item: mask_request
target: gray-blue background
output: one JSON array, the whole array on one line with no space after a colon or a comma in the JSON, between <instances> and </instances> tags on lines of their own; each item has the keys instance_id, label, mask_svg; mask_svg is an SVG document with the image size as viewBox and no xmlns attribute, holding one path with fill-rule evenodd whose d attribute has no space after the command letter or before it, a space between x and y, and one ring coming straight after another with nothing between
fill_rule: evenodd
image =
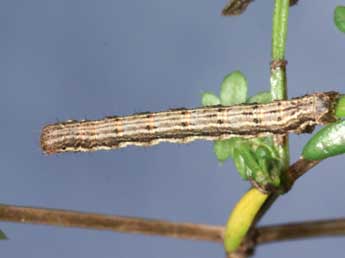
<instances>
[{"instance_id":1,"label":"gray-blue background","mask_svg":"<svg viewBox=\"0 0 345 258\"><path fill-rule=\"evenodd\" d=\"M0 139L1 203L79 210L103 213L215 224L224 223L232 207L248 187L248 183L241 180L230 161L220 166L212 152L212 143L199 141L186 145L163 144L150 148L132 147L116 151L48 156L42 155L39 145L40 129L44 124L68 119L94 119L109 115L122 115L140 111L158 111L173 107L194 107L200 105L200 94L206 90L218 92L220 82L228 72L239 69L248 77L251 94L269 88L269 72L272 1L255 1L244 15L236 18L225 18L218 15L226 0L100 0L96 1L86 0L2 0L0 4L0 116L1 120ZM86 230L1 223L0 228L6 232L11 240L0 243L1 257L158 257L172 258L193 257L223 257L223 248L216 244ZM345 35L338 32L333 24L333 8L345 1L300 0L300 4L292 9L287 49L289 97L316 91L343 90L344 80L344 57ZM280 198L264 219L262 224L344 216L344 157L337 157L324 162L301 179L290 193ZM256 257L323 257L329 255L340 258L344 251L344 237L288 242L258 247ZM296 160L308 136L291 136L292 160Z\"/></svg>"}]
</instances>

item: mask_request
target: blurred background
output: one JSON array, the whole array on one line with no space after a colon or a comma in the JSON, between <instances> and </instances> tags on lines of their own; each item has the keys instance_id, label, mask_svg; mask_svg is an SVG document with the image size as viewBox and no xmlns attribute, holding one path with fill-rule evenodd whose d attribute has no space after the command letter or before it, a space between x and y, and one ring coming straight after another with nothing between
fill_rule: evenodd
<instances>
[{"instance_id":1,"label":"blurred background","mask_svg":"<svg viewBox=\"0 0 345 258\"><path fill-rule=\"evenodd\" d=\"M2 0L0 4L0 90L0 115L1 119L0 140L1 202L7 204L55 208L210 224L224 224L233 206L249 187L248 182L242 181L230 160L221 166L212 151L212 142L200 141L185 145L163 144L148 148L133 147L112 151L46 156L42 154L39 144L40 129L46 124L69 119L96 119L111 115L124 115L144 111L159 111L174 107L200 107L201 93L205 91L219 92L219 86L224 76L231 71L240 70L247 76L250 94L269 89L269 76L271 21L274 1L256 0L242 16L232 18L219 16L226 0L177 0L173 1L151 0L97 0L59 0ZM211 243L87 230L0 223L0 227L11 240L0 242L1 257L127 257L163 257L168 258L197 257L201 258L224 257L223 246ZM338 31L333 23L333 9L344 1L300 0L298 5L291 9L287 49L289 98L313 92L331 90L344 91L344 55L345 35ZM261 224L290 222L302 220L332 218L344 216L344 157L336 157L323 162L297 182L291 192L281 197L263 219ZM323 238L259 246L255 257L323 257L330 255L340 257L344 251L345 238ZM309 135L291 135L291 161L297 160Z\"/></svg>"}]
</instances>

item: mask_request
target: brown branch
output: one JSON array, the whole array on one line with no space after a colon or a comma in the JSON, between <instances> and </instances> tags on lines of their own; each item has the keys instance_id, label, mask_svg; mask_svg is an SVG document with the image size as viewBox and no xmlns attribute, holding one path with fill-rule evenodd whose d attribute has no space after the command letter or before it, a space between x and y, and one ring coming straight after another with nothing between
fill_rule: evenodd
<instances>
[{"instance_id":1,"label":"brown branch","mask_svg":"<svg viewBox=\"0 0 345 258\"><path fill-rule=\"evenodd\" d=\"M128 233L136 233L185 239L207 241L219 243L223 243L224 228L220 226L186 223L175 223L167 221L106 215L62 210L15 206L2 204L0 207L0 221L4 221L18 223L41 224L65 227L72 227L112 231ZM305 222L301 222L278 225L265 226L257 228L254 232L250 241L259 244L264 244L279 241L295 239L328 236L336 236L345 235L345 218L340 219L324 220Z\"/></svg>"},{"instance_id":2,"label":"brown branch","mask_svg":"<svg viewBox=\"0 0 345 258\"><path fill-rule=\"evenodd\" d=\"M174 223L166 221L158 220L105 215L62 210L39 208L24 207L7 205L0 205L0 220L4 221L20 223L41 224L66 227L74 227L130 233L137 233L194 240L199 240L223 243L224 228L220 226L216 226L186 223ZM251 231L241 246L236 252L228 254L227 258L246 258L252 254L257 244L263 244L294 239L328 236L336 236L345 235L345 218L341 219L293 223L260 227Z\"/></svg>"},{"instance_id":3,"label":"brown branch","mask_svg":"<svg viewBox=\"0 0 345 258\"><path fill-rule=\"evenodd\" d=\"M287 188L288 187L287 191L289 190L297 179L303 175L312 168L321 162L322 161L314 160L306 160L302 158L299 159L299 160L289 167L288 172L287 170L288 184Z\"/></svg>"},{"instance_id":4,"label":"brown branch","mask_svg":"<svg viewBox=\"0 0 345 258\"><path fill-rule=\"evenodd\" d=\"M333 236L345 236L345 218L339 218L341 219L311 221L305 222L289 223L282 225L263 226L257 229L257 233L256 244L264 244L279 241L283 241L295 239L308 238L316 237Z\"/></svg>"},{"instance_id":5,"label":"brown branch","mask_svg":"<svg viewBox=\"0 0 345 258\"><path fill-rule=\"evenodd\" d=\"M92 229L113 231L117 232L136 233L151 235L157 235L169 237L216 242L223 242L223 227L186 223L176 223L160 220L147 219L119 216L106 215L63 210L41 208L25 207L0 204L0 221L5 221L18 223L41 224L65 227L72 227Z\"/></svg>"},{"instance_id":6,"label":"brown branch","mask_svg":"<svg viewBox=\"0 0 345 258\"><path fill-rule=\"evenodd\" d=\"M245 258L250 256L255 252L255 247L259 244L267 244L275 242L282 241L310 238L329 236L345 236L345 217L340 219L326 220L322 220L302 222L291 223L276 225L263 226L253 230L245 239L242 243L240 247L233 253L229 253L226 258Z\"/></svg>"}]
</instances>

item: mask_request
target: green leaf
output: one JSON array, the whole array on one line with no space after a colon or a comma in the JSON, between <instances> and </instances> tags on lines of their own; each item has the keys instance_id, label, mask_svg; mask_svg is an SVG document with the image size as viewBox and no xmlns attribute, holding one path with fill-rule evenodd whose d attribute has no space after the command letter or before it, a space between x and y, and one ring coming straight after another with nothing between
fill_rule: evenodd
<instances>
[{"instance_id":1,"label":"green leaf","mask_svg":"<svg viewBox=\"0 0 345 258\"><path fill-rule=\"evenodd\" d=\"M248 178L251 174L251 171L248 170L248 168L245 163L246 162L244 159L243 155L241 155L241 151L237 148L235 148L233 152L233 158L234 164L239 174L243 180L248 180Z\"/></svg>"},{"instance_id":2,"label":"green leaf","mask_svg":"<svg viewBox=\"0 0 345 258\"><path fill-rule=\"evenodd\" d=\"M0 240L7 240L8 239L6 235L3 231L0 230Z\"/></svg>"},{"instance_id":3,"label":"green leaf","mask_svg":"<svg viewBox=\"0 0 345 258\"><path fill-rule=\"evenodd\" d=\"M241 144L234 149L234 162L237 169L241 177L246 180L246 179L251 178L255 180L256 174L260 169L260 168L253 154L249 145L247 144Z\"/></svg>"},{"instance_id":4,"label":"green leaf","mask_svg":"<svg viewBox=\"0 0 345 258\"><path fill-rule=\"evenodd\" d=\"M239 145L241 141L241 139L237 137L234 137L227 140L217 141L215 141L214 146L214 151L217 157L218 161L223 162L227 160L229 158L233 156L233 151L235 146Z\"/></svg>"},{"instance_id":5,"label":"green leaf","mask_svg":"<svg viewBox=\"0 0 345 258\"><path fill-rule=\"evenodd\" d=\"M336 26L340 31L345 33L345 6L338 6L335 8L334 15L334 22Z\"/></svg>"},{"instance_id":6,"label":"green leaf","mask_svg":"<svg viewBox=\"0 0 345 258\"><path fill-rule=\"evenodd\" d=\"M272 97L270 92L268 91L263 91L265 92L260 92L257 94L251 97L247 100L247 103L262 103L260 104L268 103L272 101Z\"/></svg>"},{"instance_id":7,"label":"green leaf","mask_svg":"<svg viewBox=\"0 0 345 258\"><path fill-rule=\"evenodd\" d=\"M258 146L260 147L256 148L255 153L256 158L259 160L266 159L264 158L272 159L271 153L270 153L268 149L263 146Z\"/></svg>"},{"instance_id":8,"label":"green leaf","mask_svg":"<svg viewBox=\"0 0 345 258\"><path fill-rule=\"evenodd\" d=\"M234 252L239 246L242 241L245 237L248 231L253 224L256 216L260 209L267 199L269 195L263 194L258 189L252 188L246 193L236 205L233 210L226 224L224 235L224 246L227 253Z\"/></svg>"},{"instance_id":9,"label":"green leaf","mask_svg":"<svg viewBox=\"0 0 345 258\"><path fill-rule=\"evenodd\" d=\"M320 160L337 155L345 153L345 121L340 121L328 125L323 128L318 132L308 141L303 150L302 155L304 159L311 160Z\"/></svg>"},{"instance_id":10,"label":"green leaf","mask_svg":"<svg viewBox=\"0 0 345 258\"><path fill-rule=\"evenodd\" d=\"M235 71L227 75L224 79L221 85L220 96L220 100L222 105L231 105L240 104L245 102L247 97L247 81L243 74L239 71Z\"/></svg>"},{"instance_id":11,"label":"green leaf","mask_svg":"<svg viewBox=\"0 0 345 258\"><path fill-rule=\"evenodd\" d=\"M227 141L215 141L214 144L214 151L218 160L218 161L222 162L226 161L229 157L231 157L232 152L231 148L227 143Z\"/></svg>"},{"instance_id":12,"label":"green leaf","mask_svg":"<svg viewBox=\"0 0 345 258\"><path fill-rule=\"evenodd\" d=\"M202 94L202 106L211 106L218 105L220 104L220 100L216 95L211 92L205 92L203 93Z\"/></svg>"},{"instance_id":13,"label":"green leaf","mask_svg":"<svg viewBox=\"0 0 345 258\"><path fill-rule=\"evenodd\" d=\"M336 116L339 118L344 118L345 116L345 96L341 96L336 106Z\"/></svg>"}]
</instances>

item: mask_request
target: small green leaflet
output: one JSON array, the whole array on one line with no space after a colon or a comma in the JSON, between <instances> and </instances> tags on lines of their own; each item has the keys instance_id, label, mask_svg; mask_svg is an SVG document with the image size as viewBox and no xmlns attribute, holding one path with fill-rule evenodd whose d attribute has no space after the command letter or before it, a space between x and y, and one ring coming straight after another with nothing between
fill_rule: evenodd
<instances>
[{"instance_id":1,"label":"small green leaflet","mask_svg":"<svg viewBox=\"0 0 345 258\"><path fill-rule=\"evenodd\" d=\"M0 240L7 240L8 239L6 235L3 231L0 230Z\"/></svg>"},{"instance_id":2,"label":"small green leaflet","mask_svg":"<svg viewBox=\"0 0 345 258\"><path fill-rule=\"evenodd\" d=\"M214 94L210 92L204 92L202 95L202 106L210 106L219 105L220 103L220 101L218 97Z\"/></svg>"},{"instance_id":3,"label":"small green leaflet","mask_svg":"<svg viewBox=\"0 0 345 258\"><path fill-rule=\"evenodd\" d=\"M272 97L270 92L266 91L262 91L264 92L259 92L259 93L249 98L248 97L247 103L268 103L272 101Z\"/></svg>"},{"instance_id":4,"label":"small green leaflet","mask_svg":"<svg viewBox=\"0 0 345 258\"><path fill-rule=\"evenodd\" d=\"M246 102L247 92L247 81L243 74L239 71L235 71L227 75L224 79L221 85L220 96L220 100L222 105L234 105L244 103Z\"/></svg>"},{"instance_id":5,"label":"small green leaflet","mask_svg":"<svg viewBox=\"0 0 345 258\"><path fill-rule=\"evenodd\" d=\"M336 26L340 31L345 33L345 6L338 6L335 8L334 15L334 22Z\"/></svg>"},{"instance_id":6,"label":"small green leaflet","mask_svg":"<svg viewBox=\"0 0 345 258\"><path fill-rule=\"evenodd\" d=\"M336 106L336 116L339 118L344 118L345 116L345 97L344 95L340 97Z\"/></svg>"},{"instance_id":7,"label":"small green leaflet","mask_svg":"<svg viewBox=\"0 0 345 258\"><path fill-rule=\"evenodd\" d=\"M242 139L237 137L235 137L227 140L219 141L215 141L214 146L214 151L217 157L218 161L223 162L227 160L228 158L233 157L234 147L237 145L241 144Z\"/></svg>"}]
</instances>

